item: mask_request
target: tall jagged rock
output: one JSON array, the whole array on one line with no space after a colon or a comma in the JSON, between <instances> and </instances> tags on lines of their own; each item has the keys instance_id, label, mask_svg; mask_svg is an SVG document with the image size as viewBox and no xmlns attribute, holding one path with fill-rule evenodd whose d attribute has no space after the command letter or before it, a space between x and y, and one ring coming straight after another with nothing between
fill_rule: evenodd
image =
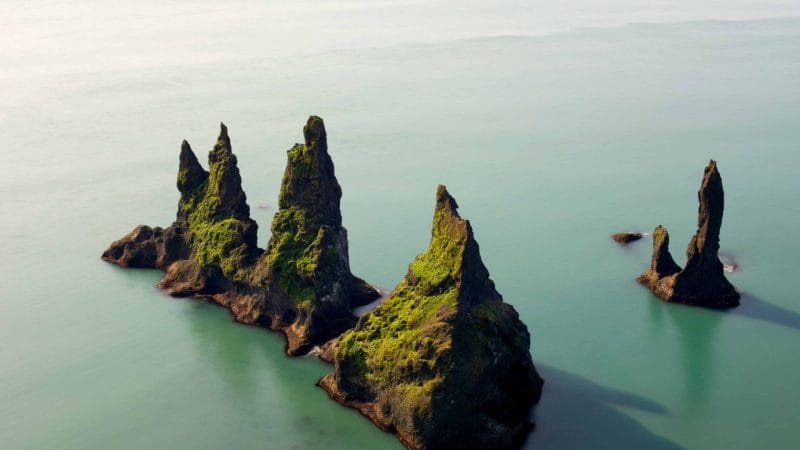
<instances>
[{"instance_id":1,"label":"tall jagged rock","mask_svg":"<svg viewBox=\"0 0 800 450\"><path fill-rule=\"evenodd\" d=\"M209 173L203 169L188 142L185 139L182 143L179 159L179 169L177 181L177 186L183 200L186 196L190 194L197 188L207 181Z\"/></svg>"},{"instance_id":2,"label":"tall jagged rock","mask_svg":"<svg viewBox=\"0 0 800 450\"><path fill-rule=\"evenodd\" d=\"M356 328L342 335L332 349L335 370L319 382L337 402L357 409L383 429L395 432L409 449L504 449L519 446L533 426L528 421L529 408L540 398L543 382L531 361L529 332L512 306L504 303L483 263L469 222L458 216L456 203L443 186L438 186L431 241L427 250L413 260L405 277L383 303L359 320Z\"/></svg>"},{"instance_id":3,"label":"tall jagged rock","mask_svg":"<svg viewBox=\"0 0 800 450\"><path fill-rule=\"evenodd\" d=\"M305 145L298 144L290 150L279 201L280 208L273 221L272 234L267 253L257 247L257 223L250 218L250 211L226 126L222 124L217 142L209 154L209 171L204 170L188 143L182 142L177 182L180 198L176 221L166 229L141 225L126 236L112 244L101 256L104 260L124 266L162 269L167 272L158 285L172 295L197 295L207 297L229 308L238 321L281 330L287 335L287 352L292 355L307 352L313 345L322 344L356 323L351 308L379 298L378 291L350 273L346 230L342 227L340 209L341 189L335 177L333 163L327 152L325 128L320 118L311 116L304 130Z\"/></svg>"},{"instance_id":4,"label":"tall jagged rock","mask_svg":"<svg viewBox=\"0 0 800 450\"><path fill-rule=\"evenodd\" d=\"M687 264L682 270L673 260L668 250L669 238L665 227L657 226L653 234L654 242L651 266L637 279L643 284L647 286L665 301L715 308L728 308L738 306L740 295L725 277L723 264L719 260L719 236L721 228L724 206L724 193L721 178L715 161L711 160L705 170L698 196L699 203L697 232L692 238L687 249Z\"/></svg>"},{"instance_id":5,"label":"tall jagged rock","mask_svg":"<svg viewBox=\"0 0 800 450\"><path fill-rule=\"evenodd\" d=\"M266 251L259 261L254 280L270 292L269 308L277 307L288 342L287 350L290 354L303 353L315 345L324 343L354 325L356 320L351 311L353 307L365 304L380 297L376 290L350 272L347 233L343 226L340 209L341 189L335 176L333 163L328 153L326 132L322 118L311 116L304 128L304 144L297 144L288 151L288 160L281 186L278 211L273 218L272 235Z\"/></svg>"},{"instance_id":6,"label":"tall jagged rock","mask_svg":"<svg viewBox=\"0 0 800 450\"><path fill-rule=\"evenodd\" d=\"M249 216L249 209L241 183L236 157L232 152L227 126L221 124L220 134L214 147L209 154L209 172L203 169L187 141L181 145L177 186L181 194L176 220L170 227L163 229L141 225L128 235L113 243L102 255L103 259L124 266L156 268L166 270L166 275L158 284L172 295L211 295L229 290L236 283L244 281L248 271L262 251L257 247L257 225Z\"/></svg>"}]
</instances>

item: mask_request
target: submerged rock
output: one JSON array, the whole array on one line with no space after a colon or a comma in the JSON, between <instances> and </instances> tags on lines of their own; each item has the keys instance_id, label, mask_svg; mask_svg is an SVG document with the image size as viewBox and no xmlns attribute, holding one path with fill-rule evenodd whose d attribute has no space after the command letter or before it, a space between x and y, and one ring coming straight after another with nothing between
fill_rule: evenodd
<instances>
[{"instance_id":1,"label":"submerged rock","mask_svg":"<svg viewBox=\"0 0 800 450\"><path fill-rule=\"evenodd\" d=\"M443 186L438 186L431 241L428 249L413 260L406 276L383 303L360 319L355 328L340 337L333 348L326 351L334 359L335 369L319 382L332 398L363 413L384 430L396 432L401 441L410 449L498 449L519 446L533 426L528 420L529 408L539 400L543 382L531 361L529 332L512 306L504 303L483 263L469 222L458 216L456 203Z\"/></svg>"},{"instance_id":2,"label":"submerged rock","mask_svg":"<svg viewBox=\"0 0 800 450\"><path fill-rule=\"evenodd\" d=\"M158 285L173 296L204 296L230 308L238 321L266 326L284 331L288 338L287 353L297 354L334 337L356 322L350 308L378 298L377 291L349 271L347 235L342 225L339 204L341 191L333 172L333 164L327 152L324 126L320 118L311 117L305 130L306 144L291 149L281 192L280 209L273 221L273 235L266 252L257 247L257 223L250 218L250 211L226 126L222 124L217 142L209 154L209 171L204 170L188 143L184 141L181 148L177 185L180 197L176 221L166 229L141 225L120 240L114 242L101 256L104 260L126 267L156 268L167 272Z\"/></svg>"},{"instance_id":3,"label":"submerged rock","mask_svg":"<svg viewBox=\"0 0 800 450\"><path fill-rule=\"evenodd\" d=\"M623 246L627 244L641 239L643 235L638 232L622 232L611 235L612 239Z\"/></svg>"},{"instance_id":4,"label":"submerged rock","mask_svg":"<svg viewBox=\"0 0 800 450\"><path fill-rule=\"evenodd\" d=\"M711 160L705 170L698 196L699 203L697 232L692 238L687 249L687 264L682 270L673 260L668 249L669 239L667 230L659 225L655 230L653 236L653 258L650 266L637 280L647 286L665 301L715 308L728 308L738 306L740 295L725 277L723 265L718 257L719 245L719 237L724 207L724 194L721 178L715 161Z\"/></svg>"}]
</instances>

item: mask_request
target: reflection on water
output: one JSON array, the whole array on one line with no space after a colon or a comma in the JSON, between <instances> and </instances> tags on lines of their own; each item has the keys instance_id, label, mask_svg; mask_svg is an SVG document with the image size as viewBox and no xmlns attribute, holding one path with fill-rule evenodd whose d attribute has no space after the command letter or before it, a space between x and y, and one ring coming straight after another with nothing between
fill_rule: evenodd
<instances>
[{"instance_id":1,"label":"reflection on water","mask_svg":"<svg viewBox=\"0 0 800 450\"><path fill-rule=\"evenodd\" d=\"M682 366L684 397L684 404L694 410L704 407L711 393L711 382L715 376L714 363L716 356L714 352L715 344L715 333L720 321L724 316L724 312L710 310L678 304L666 303L650 293L646 298L650 320L655 326L656 332L660 333L677 334L679 353L679 360L673 363ZM664 321L665 316L669 318L668 322Z\"/></svg>"}]
</instances>

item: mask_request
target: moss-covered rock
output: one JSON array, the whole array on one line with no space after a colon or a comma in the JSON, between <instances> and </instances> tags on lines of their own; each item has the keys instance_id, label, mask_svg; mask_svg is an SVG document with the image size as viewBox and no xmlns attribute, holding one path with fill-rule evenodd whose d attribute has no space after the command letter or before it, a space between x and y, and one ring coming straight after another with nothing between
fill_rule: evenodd
<instances>
[{"instance_id":1,"label":"moss-covered rock","mask_svg":"<svg viewBox=\"0 0 800 450\"><path fill-rule=\"evenodd\" d=\"M687 265L682 269L675 263L668 250L669 237L666 229L659 225L653 232L653 255L650 266L637 280L648 287L658 296L666 301L713 308L729 308L738 306L740 295L724 275L724 268L718 256L720 232L724 207L724 193L721 178L715 161L711 160L705 169L698 196L699 203L697 233L692 237L687 250Z\"/></svg>"},{"instance_id":2,"label":"moss-covered rock","mask_svg":"<svg viewBox=\"0 0 800 450\"><path fill-rule=\"evenodd\" d=\"M124 266L162 269L167 272L158 285L172 295L187 296L195 295L206 296L231 309L238 321L257 324L284 331L288 338L287 353L299 354L336 336L356 322L350 308L372 301L379 296L376 290L350 273L346 230L342 227L339 207L341 192L327 148L325 129L321 119L311 116L305 129L305 144L299 144L290 150L279 201L280 209L274 218L267 253L257 247L257 223L252 220L227 129L223 123L217 142L209 154L209 171L203 169L188 143L182 143L177 183L180 196L176 221L166 229L141 226L113 244L101 255L104 260Z\"/></svg>"},{"instance_id":3,"label":"moss-covered rock","mask_svg":"<svg viewBox=\"0 0 800 450\"><path fill-rule=\"evenodd\" d=\"M383 429L395 432L404 444L411 449L497 449L518 447L532 427L528 420L529 408L539 400L543 382L536 371L530 356L530 334L512 306L503 302L482 261L470 224L458 215L456 203L443 186L438 186L431 240L428 249L413 260L405 277L382 304L359 320L357 326L340 337L332 351L335 370L319 382L336 401L360 410Z\"/></svg>"},{"instance_id":4,"label":"moss-covered rock","mask_svg":"<svg viewBox=\"0 0 800 450\"><path fill-rule=\"evenodd\" d=\"M286 327L289 353L301 353L338 335L356 323L350 308L367 303L380 297L378 292L362 280L352 275L349 266L347 233L342 224L340 208L341 189L335 176L333 163L328 153L326 131L322 119L312 115L304 128L304 144L297 144L287 152L288 160L282 182L279 200L279 210L273 218L272 235L266 251L259 260L254 277L254 283L266 287L271 294L273 302L285 302L285 308L294 312L290 326Z\"/></svg>"},{"instance_id":5,"label":"moss-covered rock","mask_svg":"<svg viewBox=\"0 0 800 450\"><path fill-rule=\"evenodd\" d=\"M226 125L222 124L217 142L209 154L209 172L203 169L188 143L184 141L181 147L177 186L181 194L175 222L165 230L140 226L127 236L113 243L103 255L103 259L124 266L159 268L167 272L159 285L173 295L210 295L230 289L236 283L244 281L250 268L262 252L257 246L257 225L249 216L249 209L241 183L236 157L232 152Z\"/></svg>"}]
</instances>

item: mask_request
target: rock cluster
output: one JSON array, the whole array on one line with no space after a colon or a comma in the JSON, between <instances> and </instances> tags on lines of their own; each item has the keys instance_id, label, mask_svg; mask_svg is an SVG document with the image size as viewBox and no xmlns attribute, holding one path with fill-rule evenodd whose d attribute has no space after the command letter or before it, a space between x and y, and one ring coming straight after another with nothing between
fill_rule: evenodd
<instances>
[{"instance_id":1,"label":"rock cluster","mask_svg":"<svg viewBox=\"0 0 800 450\"><path fill-rule=\"evenodd\" d=\"M512 306L504 303L483 263L469 222L459 216L456 202L442 185L437 189L431 241L428 249L413 260L405 277L383 303L359 320L355 328L340 337L330 352L335 365L334 371L319 382L334 400L357 409L383 429L395 432L409 449L497 449L518 447L532 428L528 420L528 410L539 400L543 382L531 361L529 332Z\"/></svg>"},{"instance_id":2,"label":"rock cluster","mask_svg":"<svg viewBox=\"0 0 800 450\"><path fill-rule=\"evenodd\" d=\"M346 230L342 227L339 205L341 192L327 148L324 124L319 117L310 117L304 130L305 144L297 144L290 150L280 196L280 208L273 221L273 234L266 251L257 247L257 223L252 220L227 129L223 123L217 142L209 154L209 172L203 168L187 142L182 143L177 183L180 197L176 221L166 229L141 225L109 247L101 256L105 260L122 266L163 269L167 272L158 285L173 296L205 296L230 308L238 321L266 326L284 331L288 338L287 353L299 354L336 336L356 322L349 308L377 299L379 295L375 289L350 273Z\"/></svg>"},{"instance_id":3,"label":"rock cluster","mask_svg":"<svg viewBox=\"0 0 800 450\"><path fill-rule=\"evenodd\" d=\"M252 220L226 126L222 125L219 137L209 156L209 171L204 170L187 142L181 148L177 185L180 195L176 221L167 228L140 226L105 250L102 259L123 266L161 269L167 272L158 285L171 295L205 297L229 308L237 320L285 332L288 355L308 353L315 345L325 348L323 357L334 363L335 370L319 382L333 398L366 414L380 427L395 432L410 449L502 449L519 447L533 426L528 420L529 408L539 400L543 382L531 361L529 332L512 306L504 303L484 265L469 222L459 216L456 203L443 186L438 187L430 247L412 262L406 275L385 302L358 320L351 310L379 298L378 291L350 272L347 233L342 224L340 202L342 194L327 147L327 137L322 119L311 116L304 128L304 143L291 147L266 250L257 247L257 223Z\"/></svg>"},{"instance_id":4,"label":"rock cluster","mask_svg":"<svg viewBox=\"0 0 800 450\"><path fill-rule=\"evenodd\" d=\"M673 260L668 248L669 238L667 230L659 224L653 232L653 254L650 267L638 278L639 282L647 286L657 295L665 301L714 308L731 308L739 305L740 295L724 275L724 268L718 256L720 232L724 207L724 193L721 178L715 161L711 160L705 170L698 196L699 203L697 231L689 243L687 251L687 263L682 270Z\"/></svg>"}]
</instances>

